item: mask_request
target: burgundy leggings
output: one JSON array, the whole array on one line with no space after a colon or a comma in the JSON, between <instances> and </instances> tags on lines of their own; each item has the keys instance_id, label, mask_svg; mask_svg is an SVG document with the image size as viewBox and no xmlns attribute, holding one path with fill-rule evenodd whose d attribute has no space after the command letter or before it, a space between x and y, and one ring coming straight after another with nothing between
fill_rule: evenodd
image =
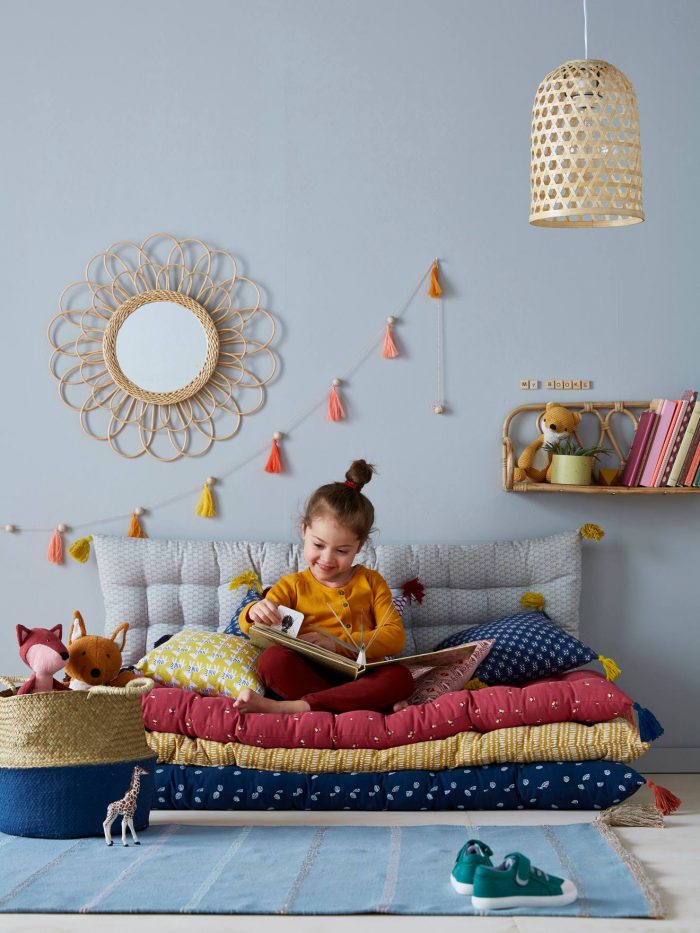
<instances>
[{"instance_id":1,"label":"burgundy leggings","mask_svg":"<svg viewBox=\"0 0 700 933\"><path fill-rule=\"evenodd\" d=\"M399 663L383 666L363 675L356 680L344 680L329 669L321 671L298 653L286 647L276 645L265 648L258 660L258 672L265 686L284 700L304 699L312 710L338 713L356 710L386 711L392 708L393 704L410 696L414 688L413 677L408 669Z\"/></svg>"}]
</instances>

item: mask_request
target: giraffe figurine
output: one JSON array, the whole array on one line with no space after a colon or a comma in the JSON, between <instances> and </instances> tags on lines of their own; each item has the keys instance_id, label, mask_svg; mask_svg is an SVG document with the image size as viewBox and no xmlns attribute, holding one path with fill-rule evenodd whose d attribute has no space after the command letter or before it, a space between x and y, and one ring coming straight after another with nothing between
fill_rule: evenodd
<instances>
[{"instance_id":1,"label":"giraffe figurine","mask_svg":"<svg viewBox=\"0 0 700 933\"><path fill-rule=\"evenodd\" d=\"M112 846L111 826L120 814L122 818L122 845L128 846L126 839L127 826L130 831L135 845L141 845L135 830L133 820L137 805L141 776L150 773L145 769L138 765L134 767L130 786L123 798L108 804L106 818L103 824L105 839L108 846Z\"/></svg>"}]
</instances>

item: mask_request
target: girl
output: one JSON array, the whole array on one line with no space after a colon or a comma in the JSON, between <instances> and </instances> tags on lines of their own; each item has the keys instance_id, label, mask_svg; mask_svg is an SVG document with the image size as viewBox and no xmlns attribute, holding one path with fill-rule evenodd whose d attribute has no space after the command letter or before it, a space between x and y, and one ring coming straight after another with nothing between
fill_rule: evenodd
<instances>
[{"instance_id":1,"label":"girl","mask_svg":"<svg viewBox=\"0 0 700 933\"><path fill-rule=\"evenodd\" d=\"M278 604L296 609L305 615L298 637L343 654L343 648L310 626L320 628L351 644L335 616L336 612L359 645L361 616L364 626L367 661L378 660L401 651L406 641L402 621L392 602L391 592L380 574L361 565L353 565L353 560L369 536L374 522L374 507L361 491L372 476L375 468L362 460L352 462L344 481L321 486L309 498L301 524L304 558L308 565L306 570L285 576L269 590L266 598L247 606L239 617L239 626L246 633L253 622L263 625L279 623ZM352 681L344 681L327 669L322 670L291 649L277 645L264 649L258 661L258 672L265 686L281 698L277 701L244 688L234 703L242 712L273 712L289 714L313 710L322 710L336 713L359 709L380 711L406 707L405 699L413 692L413 679L408 669L400 664L385 665ZM348 656L354 657L356 652L348 650Z\"/></svg>"}]
</instances>

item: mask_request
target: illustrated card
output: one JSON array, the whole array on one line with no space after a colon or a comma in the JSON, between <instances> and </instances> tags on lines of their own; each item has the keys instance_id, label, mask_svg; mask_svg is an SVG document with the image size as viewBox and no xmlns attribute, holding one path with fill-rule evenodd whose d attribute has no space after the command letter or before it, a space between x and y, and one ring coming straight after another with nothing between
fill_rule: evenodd
<instances>
[{"instance_id":1,"label":"illustrated card","mask_svg":"<svg viewBox=\"0 0 700 933\"><path fill-rule=\"evenodd\" d=\"M296 637L304 620L304 615L298 611L281 605L277 607L280 617L280 623L270 627L274 629L278 630L291 637Z\"/></svg>"}]
</instances>

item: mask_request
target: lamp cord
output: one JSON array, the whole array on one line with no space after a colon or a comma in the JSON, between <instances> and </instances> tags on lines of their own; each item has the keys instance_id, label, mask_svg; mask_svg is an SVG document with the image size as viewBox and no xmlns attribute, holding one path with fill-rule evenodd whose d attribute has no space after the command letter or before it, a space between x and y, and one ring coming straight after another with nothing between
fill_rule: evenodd
<instances>
[{"instance_id":1,"label":"lamp cord","mask_svg":"<svg viewBox=\"0 0 700 933\"><path fill-rule=\"evenodd\" d=\"M584 57L587 61L588 57L588 36L587 13L587 0L583 0L584 29L584 48L585 52Z\"/></svg>"}]
</instances>

